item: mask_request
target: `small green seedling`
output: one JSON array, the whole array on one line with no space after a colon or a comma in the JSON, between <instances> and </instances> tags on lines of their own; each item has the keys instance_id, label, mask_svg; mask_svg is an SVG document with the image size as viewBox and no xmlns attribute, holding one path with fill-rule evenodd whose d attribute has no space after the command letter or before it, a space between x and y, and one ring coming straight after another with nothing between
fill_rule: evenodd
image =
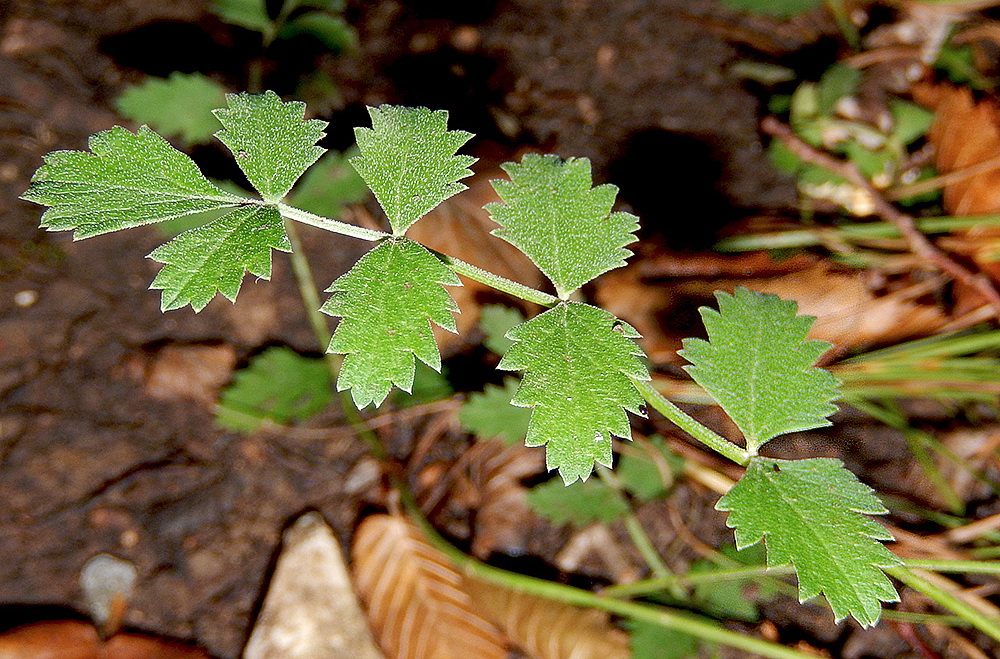
<instances>
[{"instance_id":1,"label":"small green seedling","mask_svg":"<svg viewBox=\"0 0 1000 659\"><path fill-rule=\"evenodd\" d=\"M90 138L90 152L59 151L48 154L22 198L47 206L41 225L50 230L72 230L76 240L213 209L224 213L209 223L183 233L149 255L164 265L151 286L162 291L162 309L204 308L217 292L235 301L246 272L267 280L271 270L271 252L292 250L285 223L300 222L376 244L351 270L332 283L323 312L341 319L328 350L345 356L337 383L361 407L381 404L393 388L412 389L417 359L438 371L442 361L432 333L432 323L454 332L457 307L446 287L458 286L458 273L549 309L509 329L500 369L524 374L510 402L531 411L525 436L528 446L545 446L548 468L558 470L566 484L589 478L596 464L612 465L612 438L631 439L628 413L645 416L647 404L719 453L747 467L745 476L716 506L729 513L739 549L765 540L769 566L793 564L799 573L802 600L825 593L838 620L852 615L865 627L878 621L882 602L897 600L884 571L901 563L880 544L890 535L867 516L886 512L871 491L834 459L787 461L760 456L760 448L780 434L828 425L839 382L814 364L829 344L805 339L813 318L797 316L795 303L743 289L718 294L719 310L702 309L709 340L687 340L683 350L693 377L714 397L742 431L745 447L719 437L671 404L652 388L635 329L604 310L575 300L580 288L598 276L625 263L638 223L634 216L613 211L617 189L610 185L592 186L590 161L531 154L504 167L510 178L492 182L502 201L486 207L499 226L493 233L523 251L549 279L557 295L531 289L429 249L405 236L408 229L444 200L462 191L474 158L456 153L471 135L447 129L447 112L390 106L369 109L373 127L356 129L359 153L352 161L387 215L391 232L375 231L317 215L288 204L289 190L323 154L324 121L304 119L304 105L270 93L227 95L228 107L214 112L224 128L215 135L229 150L259 196L234 195L206 180L192 160L146 126L133 133L119 126Z\"/></svg>"}]
</instances>

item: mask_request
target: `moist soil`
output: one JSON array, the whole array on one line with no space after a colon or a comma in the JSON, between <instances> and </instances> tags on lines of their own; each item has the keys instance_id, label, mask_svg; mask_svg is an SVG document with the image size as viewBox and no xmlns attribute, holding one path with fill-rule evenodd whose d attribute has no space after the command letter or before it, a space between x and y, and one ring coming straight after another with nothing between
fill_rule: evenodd
<instances>
[{"instance_id":1,"label":"moist soil","mask_svg":"<svg viewBox=\"0 0 1000 659\"><path fill-rule=\"evenodd\" d=\"M237 658L248 634L284 527L305 510L319 510L346 544L370 498L359 474L367 451L358 439L264 433L248 437L214 427L212 409L218 391L236 367L269 345L287 345L306 353L317 353L286 257L276 254L272 282L247 280L236 305L218 299L198 315L187 309L161 314L158 293L147 289L158 267L143 257L164 240L149 226L79 242L37 229L41 208L18 200L43 154L55 149L84 149L89 135L121 122L112 103L126 84L173 71L203 71L242 90L254 46L253 36L210 17L204 3L84 0L70 2L14 0L0 5L0 557L0 628L51 615L78 616L84 608L77 575L88 558L106 551L134 561L142 577L127 619L128 626L197 642L221 659ZM704 247L718 228L747 209L789 204L795 190L766 163L757 130L759 99L728 71L745 54L726 37L743 19L712 2L677 0L514 0L482 2L349 2L347 15L360 34L360 50L340 57L307 58L293 49L275 50L264 84L286 94L295 81L289 69L317 66L336 77L343 108L323 116L332 122L329 146L343 148L350 140L349 127L364 124L364 105L393 102L449 109L452 126L478 133L471 152L512 154L527 146L593 159L596 180L620 184L624 201L643 217L647 239L678 248ZM803 639L847 656L906 656L897 637L874 634L861 650L846 650L857 630L830 624L820 609L775 604L767 613L782 640ZM333 281L364 248L306 230L302 236L321 284ZM683 489L673 503L703 540L717 545L726 533L705 492ZM899 438L855 439L848 446L880 445L879 453L851 455L851 467L882 464L902 454ZM670 546L674 532L656 507L640 511L663 548ZM385 430L385 438L402 459L411 450L420 427ZM201 147L195 155L214 176L233 175L215 148ZM439 439L438 457L455 457L469 440L451 429ZM557 548L536 543L528 549L548 559Z\"/></svg>"}]
</instances>

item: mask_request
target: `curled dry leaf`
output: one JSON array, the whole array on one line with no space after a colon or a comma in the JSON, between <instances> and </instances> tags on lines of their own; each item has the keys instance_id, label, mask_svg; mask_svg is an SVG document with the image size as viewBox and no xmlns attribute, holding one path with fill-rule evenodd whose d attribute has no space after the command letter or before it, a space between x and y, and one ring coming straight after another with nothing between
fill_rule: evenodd
<instances>
[{"instance_id":1,"label":"curled dry leaf","mask_svg":"<svg viewBox=\"0 0 1000 659\"><path fill-rule=\"evenodd\" d=\"M465 581L465 588L472 594L475 605L500 627L509 638L534 659L626 659L631 656L628 635L611 624L607 613L592 609L584 609L521 593L468 577Z\"/></svg>"},{"instance_id":2,"label":"curled dry leaf","mask_svg":"<svg viewBox=\"0 0 1000 659\"><path fill-rule=\"evenodd\" d=\"M32 624L0 635L0 659L210 659L209 655L196 648L137 634L127 633L117 634L105 642L101 641L95 628L90 624L78 621L55 621Z\"/></svg>"},{"instance_id":3,"label":"curled dry leaf","mask_svg":"<svg viewBox=\"0 0 1000 659\"><path fill-rule=\"evenodd\" d=\"M463 588L462 578L444 555L425 542L419 530L406 519L389 515L373 515L364 520L357 531L352 552L355 585L367 607L371 624L386 655L395 659L504 659L507 655L505 644L498 630L476 613L469 595Z\"/></svg>"},{"instance_id":4,"label":"curled dry leaf","mask_svg":"<svg viewBox=\"0 0 1000 659\"><path fill-rule=\"evenodd\" d=\"M381 659L382 655L375 644L368 627L366 618L358 603L337 541L330 528L318 513L312 512L300 517L284 534L282 550L261 611L243 655L244 659Z\"/></svg>"}]
</instances>

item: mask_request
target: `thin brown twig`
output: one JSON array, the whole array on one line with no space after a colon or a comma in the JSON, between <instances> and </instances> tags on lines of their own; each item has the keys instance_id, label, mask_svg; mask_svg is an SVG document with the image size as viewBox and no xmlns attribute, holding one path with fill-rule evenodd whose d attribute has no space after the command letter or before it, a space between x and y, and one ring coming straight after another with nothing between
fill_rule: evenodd
<instances>
[{"instance_id":1,"label":"thin brown twig","mask_svg":"<svg viewBox=\"0 0 1000 659\"><path fill-rule=\"evenodd\" d=\"M795 135L791 128L772 117L766 117L762 123L762 130L779 141L802 161L819 166L843 178L864 191L871 197L876 215L895 226L906 241L911 251L919 257L956 280L971 287L981 294L993 308L995 316L1000 320L1000 293L985 275L975 273L954 260L938 248L917 228L913 218L901 212L887 200L880 193L852 162L840 160L814 147Z\"/></svg>"}]
</instances>

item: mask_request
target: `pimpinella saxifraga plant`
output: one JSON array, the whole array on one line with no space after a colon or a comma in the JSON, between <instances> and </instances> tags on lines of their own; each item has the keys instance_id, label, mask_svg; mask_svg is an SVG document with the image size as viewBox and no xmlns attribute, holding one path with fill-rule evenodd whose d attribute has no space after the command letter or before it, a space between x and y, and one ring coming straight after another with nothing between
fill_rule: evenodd
<instances>
[{"instance_id":1,"label":"pimpinella saxifraga plant","mask_svg":"<svg viewBox=\"0 0 1000 659\"><path fill-rule=\"evenodd\" d=\"M431 324L454 332L457 306L446 288L460 285L458 273L549 309L506 332L511 343L498 367L523 374L511 404L531 410L526 442L531 446L545 446L548 468L557 469L567 483L588 478L596 463L611 467L613 438L630 439L629 414L644 416L647 404L723 455L747 467L745 476L719 502L740 548L766 541L769 565L795 565L802 600L824 593L838 620L851 615L865 626L878 622L882 602L895 601L896 593L883 571L901 564L881 543L890 535L866 515L886 513L872 492L834 459L786 461L759 456L759 448L779 434L828 425L839 383L814 364L829 345L805 339L813 319L796 315L796 303L744 289L718 294L719 309L702 309L709 340L686 340L683 353L692 377L714 397L742 431L747 448L714 435L653 390L635 329L603 310L576 300L574 294L594 278L625 263L638 224L635 216L613 210L617 189L610 185L593 185L589 160L532 154L503 167L510 177L492 182L501 200L486 208L499 227L492 233L523 251L551 281L556 296L530 289L430 249L406 237L407 229L446 199L462 191L475 158L456 153L472 135L447 128L447 112L391 106L370 108L372 128L356 128L359 153L352 161L387 215L391 232L374 231L303 211L284 203L294 183L321 155L325 122L304 118L304 105L268 93L227 95L228 107L214 111L224 128L217 133L260 197L232 194L208 181L193 161L145 126L134 133L119 126L90 137L89 152L59 151L48 154L22 198L48 207L40 224L50 230L71 230L80 239L209 210L224 211L216 220L181 234L148 256L164 265L151 286L162 291L162 309L204 308L217 293L235 301L246 272L267 280L271 270L271 251L291 251L286 222L300 222L376 244L352 269L332 283L323 312L340 320L327 349L344 357L336 387L349 391L358 407L382 404L392 388L411 389L417 359L438 370L441 363Z\"/></svg>"}]
</instances>

